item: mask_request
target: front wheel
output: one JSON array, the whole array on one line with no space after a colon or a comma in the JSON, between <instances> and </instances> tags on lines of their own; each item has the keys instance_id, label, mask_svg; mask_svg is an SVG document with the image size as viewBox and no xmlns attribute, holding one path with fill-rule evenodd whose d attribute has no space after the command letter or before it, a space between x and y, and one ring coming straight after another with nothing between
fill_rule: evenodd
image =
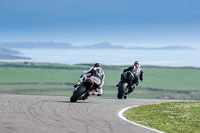
<instances>
[{"instance_id":1,"label":"front wheel","mask_svg":"<svg viewBox=\"0 0 200 133\"><path fill-rule=\"evenodd\" d=\"M70 99L71 102L76 102L80 96L81 97L86 91L86 88L84 86L80 86L80 87L76 89Z\"/></svg>"},{"instance_id":2,"label":"front wheel","mask_svg":"<svg viewBox=\"0 0 200 133\"><path fill-rule=\"evenodd\" d=\"M128 89L128 83L124 82L123 82L121 86L119 87L118 92L118 96L117 94L118 99L123 99Z\"/></svg>"}]
</instances>

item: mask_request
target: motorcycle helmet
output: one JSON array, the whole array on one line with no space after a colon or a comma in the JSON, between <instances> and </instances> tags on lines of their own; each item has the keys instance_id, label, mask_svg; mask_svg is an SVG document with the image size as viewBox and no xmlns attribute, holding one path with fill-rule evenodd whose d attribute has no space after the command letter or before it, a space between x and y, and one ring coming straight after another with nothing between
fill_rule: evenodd
<instances>
[{"instance_id":1,"label":"motorcycle helmet","mask_svg":"<svg viewBox=\"0 0 200 133\"><path fill-rule=\"evenodd\" d=\"M140 65L139 61L135 61L134 64L134 66L139 67L140 67Z\"/></svg>"},{"instance_id":2,"label":"motorcycle helmet","mask_svg":"<svg viewBox=\"0 0 200 133\"><path fill-rule=\"evenodd\" d=\"M94 67L101 67L101 64L100 63L96 63L95 62Z\"/></svg>"}]
</instances>

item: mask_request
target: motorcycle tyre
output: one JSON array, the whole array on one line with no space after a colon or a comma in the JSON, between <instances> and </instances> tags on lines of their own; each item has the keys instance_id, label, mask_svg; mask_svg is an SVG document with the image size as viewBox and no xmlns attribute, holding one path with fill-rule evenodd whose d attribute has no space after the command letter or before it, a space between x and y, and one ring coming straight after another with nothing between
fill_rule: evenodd
<instances>
[{"instance_id":1,"label":"motorcycle tyre","mask_svg":"<svg viewBox=\"0 0 200 133\"><path fill-rule=\"evenodd\" d=\"M84 86L80 86L79 88L75 90L73 94L70 98L71 103L72 102L76 102L80 96L81 96L86 92L86 88Z\"/></svg>"},{"instance_id":2,"label":"motorcycle tyre","mask_svg":"<svg viewBox=\"0 0 200 133\"><path fill-rule=\"evenodd\" d=\"M126 91L127 86L128 88L128 83L124 82L125 83L122 83L118 90L118 96L117 94L118 99L124 99L124 98Z\"/></svg>"}]
</instances>

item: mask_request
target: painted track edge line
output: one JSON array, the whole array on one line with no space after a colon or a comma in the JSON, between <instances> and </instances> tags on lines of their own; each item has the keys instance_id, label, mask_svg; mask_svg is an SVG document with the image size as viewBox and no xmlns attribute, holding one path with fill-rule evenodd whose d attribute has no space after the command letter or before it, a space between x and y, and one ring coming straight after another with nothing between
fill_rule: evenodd
<instances>
[{"instance_id":1,"label":"painted track edge line","mask_svg":"<svg viewBox=\"0 0 200 133\"><path fill-rule=\"evenodd\" d=\"M138 107L140 105L137 105L133 106L127 107L123 109L118 112L118 117L119 117L124 120L130 123L135 125L149 130L154 131L158 133L166 133L152 128L141 125L132 121L131 121L125 117L123 115L124 112L130 108L134 107Z\"/></svg>"}]
</instances>

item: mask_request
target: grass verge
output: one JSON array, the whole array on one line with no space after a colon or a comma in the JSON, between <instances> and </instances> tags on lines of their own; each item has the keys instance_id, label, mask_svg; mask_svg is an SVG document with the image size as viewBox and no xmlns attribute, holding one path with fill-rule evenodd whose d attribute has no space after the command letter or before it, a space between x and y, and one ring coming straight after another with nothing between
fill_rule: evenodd
<instances>
[{"instance_id":1,"label":"grass verge","mask_svg":"<svg viewBox=\"0 0 200 133\"><path fill-rule=\"evenodd\" d=\"M73 89L73 85L78 81L80 76L84 70L90 68L92 64L67 65L61 64L39 63L32 63L26 62L24 63L0 63L0 93L7 94L30 94L53 95L60 95L71 96ZM200 72L200 68L177 68L155 67L149 67L145 66L147 67L143 67L144 73L144 81L140 83L134 92L129 95L129 98L137 98L168 99L194 100L200 100L200 90L199 86ZM115 85L119 82L121 73L126 66L108 66L102 65L106 76L105 83L103 88L104 92L102 96L109 97L117 97L117 89Z\"/></svg>"},{"instance_id":2,"label":"grass verge","mask_svg":"<svg viewBox=\"0 0 200 133\"><path fill-rule=\"evenodd\" d=\"M191 101L187 102L183 101L185 102L172 102L157 104L149 105L145 105L128 109L129 110L125 111L125 116L132 121L136 122L136 123L162 131L170 133L200 133L200 101Z\"/></svg>"}]
</instances>

